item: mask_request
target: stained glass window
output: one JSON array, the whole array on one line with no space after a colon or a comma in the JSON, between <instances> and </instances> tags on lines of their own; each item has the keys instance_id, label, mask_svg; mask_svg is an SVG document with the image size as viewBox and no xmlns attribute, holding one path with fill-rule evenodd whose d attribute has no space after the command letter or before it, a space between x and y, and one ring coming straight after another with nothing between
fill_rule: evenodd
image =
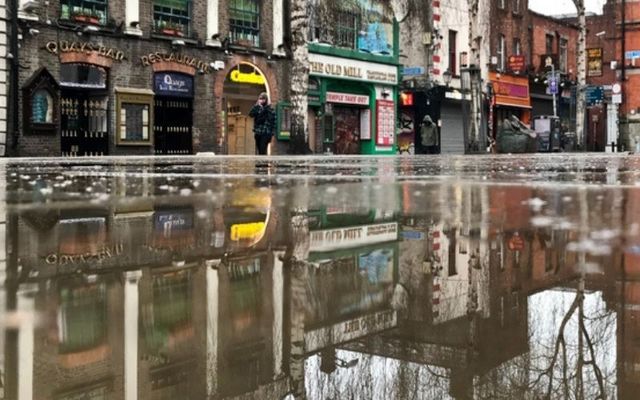
<instances>
[{"instance_id":1,"label":"stained glass window","mask_svg":"<svg viewBox=\"0 0 640 400\"><path fill-rule=\"evenodd\" d=\"M33 96L32 103L32 123L53 123L53 101L52 97L48 91L43 89L39 89L41 90L37 90Z\"/></svg>"}]
</instances>

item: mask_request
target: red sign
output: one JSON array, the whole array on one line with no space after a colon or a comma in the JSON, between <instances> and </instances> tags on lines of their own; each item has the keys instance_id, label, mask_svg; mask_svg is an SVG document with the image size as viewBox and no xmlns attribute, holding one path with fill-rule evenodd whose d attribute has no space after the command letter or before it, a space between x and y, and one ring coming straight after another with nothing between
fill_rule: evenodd
<instances>
[{"instance_id":1,"label":"red sign","mask_svg":"<svg viewBox=\"0 0 640 400\"><path fill-rule=\"evenodd\" d=\"M376 140L376 144L382 146L392 146L394 142L396 122L395 119L395 102L388 100L377 100L376 110L377 120L376 126L377 130Z\"/></svg>"},{"instance_id":2,"label":"red sign","mask_svg":"<svg viewBox=\"0 0 640 400\"><path fill-rule=\"evenodd\" d=\"M509 250L514 251L520 251L524 249L524 244L525 246L524 240L520 237L518 233L515 233L511 238L508 243L508 246Z\"/></svg>"},{"instance_id":3,"label":"red sign","mask_svg":"<svg viewBox=\"0 0 640 400\"><path fill-rule=\"evenodd\" d=\"M512 71L517 73L522 72L525 70L526 63L525 62L525 56L523 55L513 55L508 58L508 68Z\"/></svg>"},{"instance_id":4,"label":"red sign","mask_svg":"<svg viewBox=\"0 0 640 400\"><path fill-rule=\"evenodd\" d=\"M369 96L363 95L348 94L344 93L332 92L326 92L326 102L333 103L360 105L369 106Z\"/></svg>"},{"instance_id":5,"label":"red sign","mask_svg":"<svg viewBox=\"0 0 640 400\"><path fill-rule=\"evenodd\" d=\"M529 98L529 90L528 86L504 82L494 82L494 87L496 95L504 96L524 98Z\"/></svg>"},{"instance_id":6,"label":"red sign","mask_svg":"<svg viewBox=\"0 0 640 400\"><path fill-rule=\"evenodd\" d=\"M414 104L414 97L413 93L409 92L402 92L400 96L401 100L401 105L404 106L413 106Z\"/></svg>"}]
</instances>

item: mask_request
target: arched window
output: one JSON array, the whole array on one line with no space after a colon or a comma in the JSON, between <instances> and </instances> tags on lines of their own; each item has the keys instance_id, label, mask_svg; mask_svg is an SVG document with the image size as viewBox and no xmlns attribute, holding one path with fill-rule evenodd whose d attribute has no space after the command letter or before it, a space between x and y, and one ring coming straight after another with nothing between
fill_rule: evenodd
<instances>
[{"instance_id":1,"label":"arched window","mask_svg":"<svg viewBox=\"0 0 640 400\"><path fill-rule=\"evenodd\" d=\"M23 109L23 129L26 134L52 134L57 132L59 108L59 84L49 72L43 67L35 73L26 82L22 88Z\"/></svg>"},{"instance_id":2,"label":"arched window","mask_svg":"<svg viewBox=\"0 0 640 400\"><path fill-rule=\"evenodd\" d=\"M53 123L53 98L49 92L45 89L38 89L34 94L32 100L31 123Z\"/></svg>"}]
</instances>

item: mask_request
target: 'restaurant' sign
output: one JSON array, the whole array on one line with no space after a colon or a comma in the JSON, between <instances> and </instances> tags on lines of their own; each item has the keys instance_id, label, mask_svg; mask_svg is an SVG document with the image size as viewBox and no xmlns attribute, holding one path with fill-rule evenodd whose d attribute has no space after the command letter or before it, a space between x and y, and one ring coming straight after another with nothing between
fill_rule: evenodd
<instances>
[{"instance_id":1,"label":"'restaurant' sign","mask_svg":"<svg viewBox=\"0 0 640 400\"><path fill-rule=\"evenodd\" d=\"M328 251L356 247L362 245L380 243L397 240L398 236L398 223L384 223L378 224L352 227L324 230L312 231L310 241L310 251L319 252Z\"/></svg>"},{"instance_id":2,"label":"'restaurant' sign","mask_svg":"<svg viewBox=\"0 0 640 400\"><path fill-rule=\"evenodd\" d=\"M154 92L158 95L180 97L185 97L189 98L193 97L193 77L184 74L172 73L156 73L154 77Z\"/></svg>"},{"instance_id":3,"label":"'restaurant' sign","mask_svg":"<svg viewBox=\"0 0 640 400\"><path fill-rule=\"evenodd\" d=\"M309 54L310 68L310 75L339 78L389 84L397 84L398 80L398 68L395 66L348 59L313 53Z\"/></svg>"},{"instance_id":4,"label":"'restaurant' sign","mask_svg":"<svg viewBox=\"0 0 640 400\"><path fill-rule=\"evenodd\" d=\"M326 102L356 105L360 105L369 106L369 96L363 95L358 95L342 93L332 92L327 92L326 97Z\"/></svg>"},{"instance_id":5,"label":"'restaurant' sign","mask_svg":"<svg viewBox=\"0 0 640 400\"><path fill-rule=\"evenodd\" d=\"M140 59L143 66L149 66L156 63L167 62L172 62L190 67L200 71L203 73L207 73L211 72L210 64L197 58L181 54L171 53L155 52L141 57Z\"/></svg>"}]
</instances>

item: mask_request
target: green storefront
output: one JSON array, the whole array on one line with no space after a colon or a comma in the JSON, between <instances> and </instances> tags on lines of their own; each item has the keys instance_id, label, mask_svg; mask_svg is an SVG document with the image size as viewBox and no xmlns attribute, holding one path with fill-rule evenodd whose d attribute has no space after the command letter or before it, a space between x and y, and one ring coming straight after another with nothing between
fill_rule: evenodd
<instances>
[{"instance_id":1,"label":"green storefront","mask_svg":"<svg viewBox=\"0 0 640 400\"><path fill-rule=\"evenodd\" d=\"M315 153L327 153L343 155L363 154L368 155L392 155L397 153L397 107L399 72L397 51L392 55L383 55L369 54L353 50L342 49L311 43L309 47L310 74L308 95L309 147ZM278 112L279 140L288 140L288 104L280 103Z\"/></svg>"}]
</instances>

